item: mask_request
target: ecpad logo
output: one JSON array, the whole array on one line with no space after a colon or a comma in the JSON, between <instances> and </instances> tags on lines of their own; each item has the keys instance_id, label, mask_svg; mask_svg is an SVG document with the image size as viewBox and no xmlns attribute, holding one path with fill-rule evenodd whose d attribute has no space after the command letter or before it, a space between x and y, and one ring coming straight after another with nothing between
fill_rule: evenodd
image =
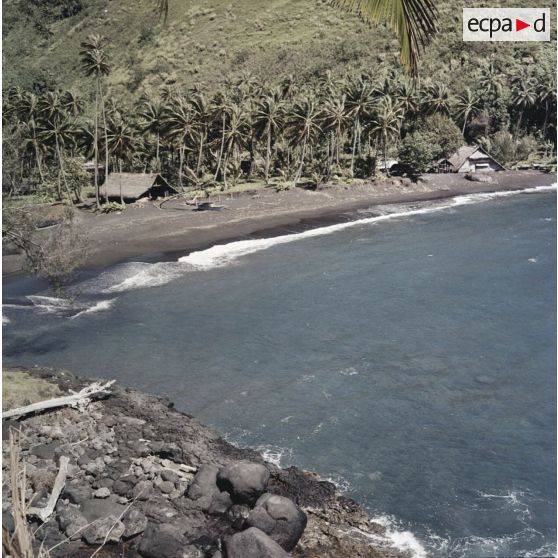
<instances>
[{"instance_id":1,"label":"ecpad logo","mask_svg":"<svg viewBox=\"0 0 558 558\"><path fill-rule=\"evenodd\" d=\"M463 8L463 41L550 41L550 29L551 23L550 8Z\"/></svg>"}]
</instances>

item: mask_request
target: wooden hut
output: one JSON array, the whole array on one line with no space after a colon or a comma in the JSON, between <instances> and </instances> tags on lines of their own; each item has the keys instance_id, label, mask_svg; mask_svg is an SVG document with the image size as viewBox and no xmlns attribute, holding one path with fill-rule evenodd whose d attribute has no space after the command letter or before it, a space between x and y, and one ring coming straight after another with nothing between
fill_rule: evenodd
<instances>
[{"instance_id":1,"label":"wooden hut","mask_svg":"<svg viewBox=\"0 0 558 558\"><path fill-rule=\"evenodd\" d=\"M159 174L155 173L109 173L108 180L101 186L100 191L101 195L109 200L120 201L121 197L125 202L130 203L142 198L156 199L165 197L177 193L175 189Z\"/></svg>"},{"instance_id":2,"label":"wooden hut","mask_svg":"<svg viewBox=\"0 0 558 558\"><path fill-rule=\"evenodd\" d=\"M449 173L486 172L505 170L505 167L498 162L481 148L477 146L463 146L456 151L450 158L437 161L433 168L434 172Z\"/></svg>"}]
</instances>

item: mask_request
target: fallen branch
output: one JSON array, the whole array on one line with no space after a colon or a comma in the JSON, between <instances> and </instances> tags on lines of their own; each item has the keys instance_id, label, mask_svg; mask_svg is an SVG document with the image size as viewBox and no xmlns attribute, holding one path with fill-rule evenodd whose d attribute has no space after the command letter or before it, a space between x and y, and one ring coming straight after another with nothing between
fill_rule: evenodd
<instances>
[{"instance_id":1,"label":"fallen branch","mask_svg":"<svg viewBox=\"0 0 558 558\"><path fill-rule=\"evenodd\" d=\"M45 507L29 507L27 510L27 515L34 515L40 518L44 523L54 511L56 505L59 497L65 485L69 462L69 458L65 456L60 456L60 467L53 486L52 492Z\"/></svg>"},{"instance_id":2,"label":"fallen branch","mask_svg":"<svg viewBox=\"0 0 558 558\"><path fill-rule=\"evenodd\" d=\"M92 397L102 394L110 393L109 388L116 380L112 380L103 385L98 381L84 388L78 392L72 392L71 395L66 396L43 401L22 407L6 411L2 413L2 419L17 417L31 413L57 407L66 406L71 406L83 410L89 403Z\"/></svg>"}]
</instances>

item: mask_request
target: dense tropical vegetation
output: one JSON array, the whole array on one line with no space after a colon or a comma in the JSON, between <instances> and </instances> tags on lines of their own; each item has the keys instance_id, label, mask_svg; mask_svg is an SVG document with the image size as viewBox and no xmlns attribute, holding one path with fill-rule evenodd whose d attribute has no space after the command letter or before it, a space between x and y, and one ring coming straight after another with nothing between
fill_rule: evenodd
<instances>
[{"instance_id":1,"label":"dense tropical vegetation","mask_svg":"<svg viewBox=\"0 0 558 558\"><path fill-rule=\"evenodd\" d=\"M431 33L423 19L409 17L408 6L434 8L429 0L401 0L397 2L306 0L238 0L233 6L210 0L202 6L154 0L90 0L6 0L4 7L4 151L3 192L81 201L84 187L94 184L98 205L103 177L109 171L159 171L178 188L229 188L240 180L258 181L281 189L297 183L373 176L385 159L397 158L418 173L428 169L432 161L466 142L480 144L508 166L529 157L554 157L556 126L555 51L553 43L495 45L460 41L460 3L456 0L437 4L442 32L421 56L419 80L410 79L398 59L413 67L418 52ZM332 4L351 9L371 20L383 19L389 28L367 26ZM83 168L83 160L92 161L95 172L92 177ZM164 18L153 17L156 4L161 7ZM404 46L409 32L416 44ZM97 34L101 27L111 43Z\"/></svg>"},{"instance_id":2,"label":"dense tropical vegetation","mask_svg":"<svg viewBox=\"0 0 558 558\"><path fill-rule=\"evenodd\" d=\"M93 77L94 105L85 111L86 103L71 91L46 91L40 94L13 87L4 95L4 192L10 194L37 193L75 201L81 200L81 190L90 180L78 161L94 160L97 199L99 203L99 165L102 171L142 171L161 172L180 188L220 187L225 190L242 178L259 178L278 187L288 187L303 181L319 182L337 178L368 177L392 155L422 173L435 159L449 155L464 142L477 142L506 164L526 158L530 153L552 155L554 148L557 94L545 75L534 73L512 76L510 94L504 97L500 76L489 63L473 89L455 90L442 82L414 81L393 72L381 80L372 73L337 77L327 71L314 82L302 83L292 76L285 76L273 85L248 74L236 81L226 80L215 94L210 95L198 85L187 89L163 87L155 97L142 96L131 109L103 92L103 78L111 73L108 47L104 38L94 35L82 43L81 57L83 75Z\"/></svg>"}]
</instances>

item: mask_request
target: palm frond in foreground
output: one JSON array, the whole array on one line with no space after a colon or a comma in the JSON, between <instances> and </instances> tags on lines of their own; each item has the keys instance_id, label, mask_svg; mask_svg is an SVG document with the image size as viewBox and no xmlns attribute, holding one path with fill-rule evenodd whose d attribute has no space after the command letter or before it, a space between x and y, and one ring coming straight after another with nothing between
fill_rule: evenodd
<instances>
[{"instance_id":1,"label":"palm frond in foreground","mask_svg":"<svg viewBox=\"0 0 558 558\"><path fill-rule=\"evenodd\" d=\"M385 19L388 26L397 36L401 47L401 62L414 76L418 76L418 64L421 51L430 41L438 29L437 10L432 0L332 0L332 4L356 13L366 21L376 24Z\"/></svg>"}]
</instances>

